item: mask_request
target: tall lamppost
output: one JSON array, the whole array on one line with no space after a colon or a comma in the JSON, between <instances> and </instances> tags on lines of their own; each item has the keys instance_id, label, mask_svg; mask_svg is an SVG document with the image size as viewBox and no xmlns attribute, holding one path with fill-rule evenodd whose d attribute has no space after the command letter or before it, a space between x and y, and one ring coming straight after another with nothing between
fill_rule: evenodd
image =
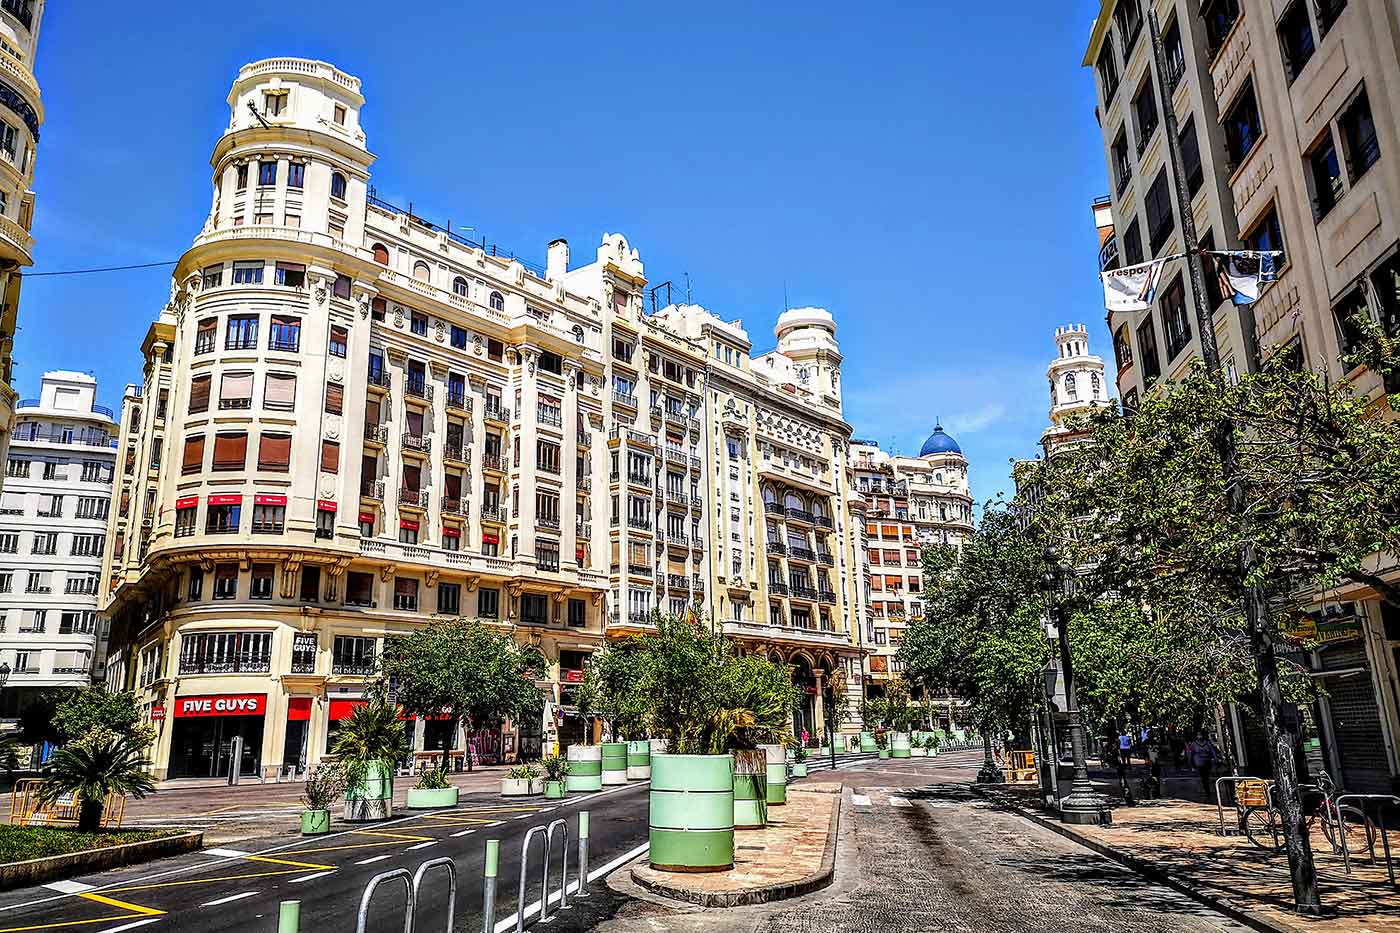
<instances>
[{"instance_id":1,"label":"tall lamppost","mask_svg":"<svg viewBox=\"0 0 1400 933\"><path fill-rule=\"evenodd\" d=\"M1051 544L1044 551L1046 570L1042 582L1051 624L1057 629L1061 669L1063 673L1069 736L1071 741L1074 770L1070 793L1060 804L1062 822L1078 824L1106 824L1111 822L1111 812L1105 807L1103 799L1094 791L1087 769L1087 742L1077 702L1075 681L1068 634L1068 621L1065 609L1075 597L1075 576L1073 567L1063 563L1057 549Z\"/></svg>"}]
</instances>

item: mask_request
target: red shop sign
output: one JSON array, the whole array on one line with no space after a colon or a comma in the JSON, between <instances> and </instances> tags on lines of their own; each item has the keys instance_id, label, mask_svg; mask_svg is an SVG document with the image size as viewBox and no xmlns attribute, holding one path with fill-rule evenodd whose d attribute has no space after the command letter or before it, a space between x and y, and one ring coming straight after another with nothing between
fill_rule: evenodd
<instances>
[{"instance_id":1,"label":"red shop sign","mask_svg":"<svg viewBox=\"0 0 1400 933\"><path fill-rule=\"evenodd\" d=\"M376 514L372 512L359 512L359 521L363 523L374 523L376 519Z\"/></svg>"},{"instance_id":2,"label":"red shop sign","mask_svg":"<svg viewBox=\"0 0 1400 933\"><path fill-rule=\"evenodd\" d=\"M285 506L288 498L284 495L266 494L255 494L254 499L254 505L279 506Z\"/></svg>"},{"instance_id":3,"label":"red shop sign","mask_svg":"<svg viewBox=\"0 0 1400 933\"><path fill-rule=\"evenodd\" d=\"M328 717L330 721L339 721L350 718L355 707L366 705L368 701L361 699L331 699L329 703L329 713Z\"/></svg>"},{"instance_id":4,"label":"red shop sign","mask_svg":"<svg viewBox=\"0 0 1400 933\"><path fill-rule=\"evenodd\" d=\"M266 705L266 697L263 693L254 695L214 695L178 697L176 703L175 718L183 718L232 715L264 715Z\"/></svg>"},{"instance_id":5,"label":"red shop sign","mask_svg":"<svg viewBox=\"0 0 1400 933\"><path fill-rule=\"evenodd\" d=\"M166 707L162 704L156 704L151 707L150 712L150 721L155 722L160 722L165 720L166 716Z\"/></svg>"},{"instance_id":6,"label":"red shop sign","mask_svg":"<svg viewBox=\"0 0 1400 933\"><path fill-rule=\"evenodd\" d=\"M495 533L488 533L484 532L482 536L482 542L488 544L499 544L499 536Z\"/></svg>"},{"instance_id":7,"label":"red shop sign","mask_svg":"<svg viewBox=\"0 0 1400 933\"><path fill-rule=\"evenodd\" d=\"M209 506L232 505L241 505L242 495L222 494L221 495L209 495L207 501Z\"/></svg>"},{"instance_id":8,"label":"red shop sign","mask_svg":"<svg viewBox=\"0 0 1400 933\"><path fill-rule=\"evenodd\" d=\"M401 519L399 527L402 529L415 531L419 530L419 522L407 519Z\"/></svg>"},{"instance_id":9,"label":"red shop sign","mask_svg":"<svg viewBox=\"0 0 1400 933\"><path fill-rule=\"evenodd\" d=\"M582 683L584 676L584 671L579 669L565 669L563 672L562 681L568 683Z\"/></svg>"},{"instance_id":10,"label":"red shop sign","mask_svg":"<svg viewBox=\"0 0 1400 933\"><path fill-rule=\"evenodd\" d=\"M187 496L177 499L175 506L176 509L196 508L198 504L198 496Z\"/></svg>"},{"instance_id":11,"label":"red shop sign","mask_svg":"<svg viewBox=\"0 0 1400 933\"><path fill-rule=\"evenodd\" d=\"M445 526L442 530L442 535L445 537L458 538L461 536L461 532L459 528L449 526Z\"/></svg>"},{"instance_id":12,"label":"red shop sign","mask_svg":"<svg viewBox=\"0 0 1400 933\"><path fill-rule=\"evenodd\" d=\"M334 500L318 499L317 504L318 510L335 512L337 509L337 504Z\"/></svg>"},{"instance_id":13,"label":"red shop sign","mask_svg":"<svg viewBox=\"0 0 1400 933\"><path fill-rule=\"evenodd\" d=\"M288 714L288 721L309 721L311 715L312 701L311 697L289 697Z\"/></svg>"}]
</instances>

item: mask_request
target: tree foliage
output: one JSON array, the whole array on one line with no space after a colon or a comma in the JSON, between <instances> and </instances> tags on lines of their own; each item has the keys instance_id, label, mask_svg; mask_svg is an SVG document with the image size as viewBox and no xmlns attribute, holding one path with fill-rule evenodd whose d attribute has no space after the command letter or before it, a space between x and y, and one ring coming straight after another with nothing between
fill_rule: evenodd
<instances>
[{"instance_id":1,"label":"tree foliage","mask_svg":"<svg viewBox=\"0 0 1400 933\"><path fill-rule=\"evenodd\" d=\"M140 799L155 790L155 784L147 769L150 763L145 756L145 747L130 737L100 726L90 730L81 738L59 749L50 761L47 775L35 796L41 802L50 806L70 794L79 794L79 830L87 832L99 831L108 793L127 794Z\"/></svg>"},{"instance_id":2,"label":"tree foliage","mask_svg":"<svg viewBox=\"0 0 1400 933\"><path fill-rule=\"evenodd\" d=\"M629 639L604 646L592 654L586 667L583 682L579 691L579 709L583 715L597 715L610 725L615 734L624 738L641 738L645 733L650 700L642 691L644 658L639 641Z\"/></svg>"},{"instance_id":3,"label":"tree foliage","mask_svg":"<svg viewBox=\"0 0 1400 933\"><path fill-rule=\"evenodd\" d=\"M154 742L154 729L143 722L140 708L134 692L110 692L98 686L64 692L53 707L52 724L60 742L70 742L85 736L95 729L100 728L131 737L132 741L141 748L149 747Z\"/></svg>"}]
</instances>

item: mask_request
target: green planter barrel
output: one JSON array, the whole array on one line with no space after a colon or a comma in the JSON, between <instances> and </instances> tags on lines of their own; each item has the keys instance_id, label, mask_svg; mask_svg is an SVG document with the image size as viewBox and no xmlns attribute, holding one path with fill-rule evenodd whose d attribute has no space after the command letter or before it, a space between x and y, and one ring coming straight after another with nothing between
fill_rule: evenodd
<instances>
[{"instance_id":1,"label":"green planter barrel","mask_svg":"<svg viewBox=\"0 0 1400 933\"><path fill-rule=\"evenodd\" d=\"M767 803L771 806L778 805L785 805L787 801L787 766L785 750L782 745L765 745L759 747L767 753L766 796Z\"/></svg>"},{"instance_id":2,"label":"green planter barrel","mask_svg":"<svg viewBox=\"0 0 1400 933\"><path fill-rule=\"evenodd\" d=\"M868 753L877 751L874 733L863 731L859 735L860 749L861 753Z\"/></svg>"},{"instance_id":3,"label":"green planter barrel","mask_svg":"<svg viewBox=\"0 0 1400 933\"><path fill-rule=\"evenodd\" d=\"M343 818L351 822L363 822L390 819L393 811L392 799L393 793L392 781L393 775L392 762L372 761L367 765L364 780L348 789L345 796Z\"/></svg>"},{"instance_id":4,"label":"green planter barrel","mask_svg":"<svg viewBox=\"0 0 1400 933\"><path fill-rule=\"evenodd\" d=\"M566 778L566 788L568 792L588 792L602 790L602 746L571 745L566 753L570 764L570 770Z\"/></svg>"},{"instance_id":5,"label":"green planter barrel","mask_svg":"<svg viewBox=\"0 0 1400 933\"><path fill-rule=\"evenodd\" d=\"M565 795L565 782L561 781L545 781L544 788L544 797L547 799L562 799Z\"/></svg>"},{"instance_id":6,"label":"green planter barrel","mask_svg":"<svg viewBox=\"0 0 1400 933\"><path fill-rule=\"evenodd\" d=\"M891 758L891 753L890 749L887 748L883 749L878 749L878 758L881 760L885 760Z\"/></svg>"},{"instance_id":7,"label":"green planter barrel","mask_svg":"<svg viewBox=\"0 0 1400 933\"><path fill-rule=\"evenodd\" d=\"M626 779L631 780L647 780L650 776L650 763L651 749L649 740L635 740L627 742L626 771Z\"/></svg>"},{"instance_id":8,"label":"green planter barrel","mask_svg":"<svg viewBox=\"0 0 1400 933\"><path fill-rule=\"evenodd\" d=\"M448 788L434 789L425 789L415 788L408 791L406 797L406 807L411 810L456 807L459 797L459 788L453 786Z\"/></svg>"},{"instance_id":9,"label":"green planter barrel","mask_svg":"<svg viewBox=\"0 0 1400 933\"><path fill-rule=\"evenodd\" d=\"M734 752L733 801L733 816L736 830L747 829L761 829L767 824L767 801L766 790L767 756L763 750Z\"/></svg>"},{"instance_id":10,"label":"green planter barrel","mask_svg":"<svg viewBox=\"0 0 1400 933\"><path fill-rule=\"evenodd\" d=\"M601 745L601 777L603 786L612 786L626 784L628 779L627 772L628 744L624 742L608 742Z\"/></svg>"},{"instance_id":11,"label":"green planter barrel","mask_svg":"<svg viewBox=\"0 0 1400 933\"><path fill-rule=\"evenodd\" d=\"M891 738L891 754L893 758L902 758L906 759L911 757L910 750L910 737L908 733L900 732L893 732Z\"/></svg>"},{"instance_id":12,"label":"green planter barrel","mask_svg":"<svg viewBox=\"0 0 1400 933\"><path fill-rule=\"evenodd\" d=\"M301 835L320 835L328 833L330 829L331 815L329 810L304 810L301 814Z\"/></svg>"},{"instance_id":13,"label":"green planter barrel","mask_svg":"<svg viewBox=\"0 0 1400 933\"><path fill-rule=\"evenodd\" d=\"M808 765L806 761L795 761L791 766L791 778L804 778L808 776Z\"/></svg>"},{"instance_id":14,"label":"green planter barrel","mask_svg":"<svg viewBox=\"0 0 1400 933\"><path fill-rule=\"evenodd\" d=\"M661 754L652 756L649 810L649 859L652 867L661 870L692 872L720 871L733 868L734 859L734 764L730 755L676 755Z\"/></svg>"}]
</instances>

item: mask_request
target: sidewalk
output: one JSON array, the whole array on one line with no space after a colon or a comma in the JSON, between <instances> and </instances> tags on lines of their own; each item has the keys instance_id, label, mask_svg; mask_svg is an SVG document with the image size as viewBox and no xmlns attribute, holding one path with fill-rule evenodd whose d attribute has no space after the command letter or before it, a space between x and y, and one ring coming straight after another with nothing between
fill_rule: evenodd
<instances>
[{"instance_id":1,"label":"sidewalk","mask_svg":"<svg viewBox=\"0 0 1400 933\"><path fill-rule=\"evenodd\" d=\"M708 907L727 907L757 904L803 895L829 884L833 876L838 825L843 790L840 783L805 783L789 786L787 804L769 808L769 825L762 829L738 831L735 835L735 865L732 871L693 873L657 871L644 861L631 869L632 880L655 894Z\"/></svg>"},{"instance_id":2,"label":"sidewalk","mask_svg":"<svg viewBox=\"0 0 1400 933\"><path fill-rule=\"evenodd\" d=\"M1216 906L1258 929L1310 933L1400 933L1400 889L1389 887L1382 857L1377 864L1353 858L1350 876L1319 829L1314 830L1312 842L1325 918L1307 918L1294 914L1286 854L1261 851L1242 836L1219 837L1216 805L1184 800L1153 801L1151 806L1120 806L1113 810L1113 826L1068 826L1040 806L1035 784L979 786L977 790L1063 835ZM1392 851L1400 859L1400 834L1391 833ZM1233 808L1226 810L1227 828L1232 822ZM1378 835L1375 852L1380 855L1381 843ZM1096 782L1102 793L1111 789Z\"/></svg>"}]
</instances>

